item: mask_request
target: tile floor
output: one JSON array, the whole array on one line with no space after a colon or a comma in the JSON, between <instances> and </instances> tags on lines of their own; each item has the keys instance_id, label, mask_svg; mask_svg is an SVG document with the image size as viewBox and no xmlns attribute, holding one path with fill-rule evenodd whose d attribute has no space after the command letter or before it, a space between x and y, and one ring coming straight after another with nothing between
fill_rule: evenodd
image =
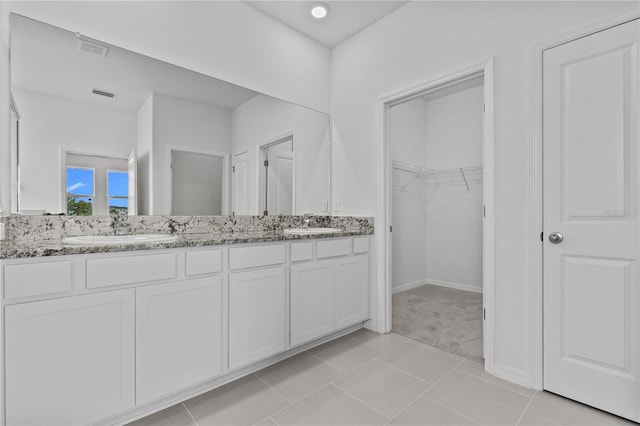
<instances>
[{"instance_id":1,"label":"tile floor","mask_svg":"<svg viewBox=\"0 0 640 426\"><path fill-rule=\"evenodd\" d=\"M437 349L396 334L379 335L363 329L354 333L305 352L222 387L135 422L130 425L202 426L207 425L520 425L600 425L633 424L619 418L546 392L537 392L501 380L485 373L481 364Z\"/></svg>"}]
</instances>

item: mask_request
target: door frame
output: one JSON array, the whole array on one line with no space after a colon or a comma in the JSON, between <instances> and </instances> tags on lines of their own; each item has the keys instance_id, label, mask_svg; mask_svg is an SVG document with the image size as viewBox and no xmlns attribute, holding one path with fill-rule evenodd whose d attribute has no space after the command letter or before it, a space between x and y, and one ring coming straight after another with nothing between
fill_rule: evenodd
<instances>
[{"instance_id":1,"label":"door frame","mask_svg":"<svg viewBox=\"0 0 640 426\"><path fill-rule=\"evenodd\" d=\"M533 166L530 171L530 203L531 209L529 230L531 238L530 253L530 262L531 268L529 289L530 311L530 342L529 365L531 387L538 390L543 390L543 344L544 340L543 331L543 242L540 238L543 228L543 127L543 107L542 103L543 79L543 55L544 51L639 18L640 14L640 7L635 6L614 13L567 31L535 45L532 52L533 74L533 142L530 154L533 159Z\"/></svg>"},{"instance_id":2,"label":"door frame","mask_svg":"<svg viewBox=\"0 0 640 426\"><path fill-rule=\"evenodd\" d=\"M390 133L390 108L433 91L482 75L484 79L484 93L485 111L483 119L483 200L485 208L485 217L483 223L483 304L485 317L483 325L483 349L486 371L493 374L494 370L494 305L495 283L495 171L494 148L494 59L492 57L484 61L431 79L427 81L392 93L378 99L379 120L378 169L378 203L375 224L375 244L377 255L376 275L378 280L373 291L375 314L367 327L382 333L390 333L392 326L391 237L391 229L392 197Z\"/></svg>"},{"instance_id":3,"label":"door frame","mask_svg":"<svg viewBox=\"0 0 640 426\"><path fill-rule=\"evenodd\" d=\"M296 215L296 195L297 191L296 182L297 169L296 152L296 130L289 130L265 140L256 145L256 149L255 153L256 157L256 166L255 183L256 193L254 199L256 203L256 215L261 216L263 215L264 210L261 206L261 202L265 200L260 200L260 188L263 182L259 175L264 168L263 162L263 151L267 148L277 145L290 139L292 140L293 165L292 188L292 215Z\"/></svg>"},{"instance_id":4,"label":"door frame","mask_svg":"<svg viewBox=\"0 0 640 426\"><path fill-rule=\"evenodd\" d=\"M228 153L175 145L166 145L165 158L165 168L166 174L165 179L166 211L171 215L172 207L173 174L172 169L172 155L173 151L177 151L218 157L222 157L223 161L222 180L222 196L221 215L229 215L229 196L230 192L229 187L230 176L229 157Z\"/></svg>"},{"instance_id":5,"label":"door frame","mask_svg":"<svg viewBox=\"0 0 640 426\"><path fill-rule=\"evenodd\" d=\"M231 163L230 198L230 208L229 215L236 216L236 190L235 173L233 168L236 166L235 160L236 156L247 154L247 177L246 175L247 183L247 193L245 197L247 201L247 212L244 213L244 215L250 214L251 210L251 198L250 194L251 190L250 183L251 179L250 178L250 154L249 150L245 150L230 154L230 159Z\"/></svg>"}]
</instances>

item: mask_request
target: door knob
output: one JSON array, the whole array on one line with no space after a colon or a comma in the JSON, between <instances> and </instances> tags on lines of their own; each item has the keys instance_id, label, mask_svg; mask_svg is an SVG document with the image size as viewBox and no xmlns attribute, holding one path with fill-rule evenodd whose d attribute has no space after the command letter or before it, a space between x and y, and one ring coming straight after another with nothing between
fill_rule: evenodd
<instances>
[{"instance_id":1,"label":"door knob","mask_svg":"<svg viewBox=\"0 0 640 426\"><path fill-rule=\"evenodd\" d=\"M562 234L558 232L554 232L549 235L549 240L551 243L558 244L562 242L564 238Z\"/></svg>"}]
</instances>

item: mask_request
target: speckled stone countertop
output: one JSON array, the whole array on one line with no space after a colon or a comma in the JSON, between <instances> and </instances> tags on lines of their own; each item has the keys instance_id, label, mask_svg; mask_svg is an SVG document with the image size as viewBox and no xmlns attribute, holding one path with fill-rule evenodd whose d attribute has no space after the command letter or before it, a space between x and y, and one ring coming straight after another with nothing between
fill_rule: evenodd
<instances>
[{"instance_id":1,"label":"speckled stone countertop","mask_svg":"<svg viewBox=\"0 0 640 426\"><path fill-rule=\"evenodd\" d=\"M62 240L68 237L86 235L113 235L113 218L106 216L88 218L48 216L13 216L0 219L7 227L7 237L0 245L0 259L8 259L144 250L267 242L341 237L357 235L371 235L374 230L372 218L350 217L312 216L310 227L331 227L341 229L340 233L304 235L285 234L284 229L295 227L299 221L299 216L245 216L241 217L207 216L196 217L156 216L144 216L130 217L129 232L133 234L158 233L174 235L178 239L170 242L156 242L128 244L82 245L63 245Z\"/></svg>"}]
</instances>

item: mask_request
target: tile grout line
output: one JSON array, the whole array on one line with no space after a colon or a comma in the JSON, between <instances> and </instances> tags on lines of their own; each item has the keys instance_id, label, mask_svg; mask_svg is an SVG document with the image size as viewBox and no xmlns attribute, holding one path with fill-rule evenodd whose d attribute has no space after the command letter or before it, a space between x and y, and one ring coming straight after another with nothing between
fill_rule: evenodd
<instances>
[{"instance_id":1,"label":"tile grout line","mask_svg":"<svg viewBox=\"0 0 640 426\"><path fill-rule=\"evenodd\" d=\"M322 362L325 363L331 367L334 368L344 375L348 374L350 372L346 372L340 368L334 365L327 361L322 359L315 355L309 352L309 355Z\"/></svg>"},{"instance_id":2,"label":"tile grout line","mask_svg":"<svg viewBox=\"0 0 640 426\"><path fill-rule=\"evenodd\" d=\"M186 406L184 402L183 402L181 403L180 403L188 414L190 418L191 418L195 425L195 426L199 426L197 422Z\"/></svg>"},{"instance_id":3,"label":"tile grout line","mask_svg":"<svg viewBox=\"0 0 640 426\"><path fill-rule=\"evenodd\" d=\"M382 413L372 406L365 402L361 400L357 397L346 390L333 383L329 383L337 389L343 392L347 395L359 402L383 417L386 421L385 424L392 419L388 417L388 416Z\"/></svg>"},{"instance_id":4,"label":"tile grout line","mask_svg":"<svg viewBox=\"0 0 640 426\"><path fill-rule=\"evenodd\" d=\"M255 378L256 377L272 390L286 401L289 405L289 406L293 404L293 402L291 401L280 392L272 386L266 381L256 373L254 373Z\"/></svg>"},{"instance_id":5,"label":"tile grout line","mask_svg":"<svg viewBox=\"0 0 640 426\"><path fill-rule=\"evenodd\" d=\"M291 407L301 402L325 388L332 385L329 383L309 394L298 400L293 404L291 404L276 411L270 414L269 417L278 425L280 424L275 420L274 416Z\"/></svg>"},{"instance_id":6,"label":"tile grout line","mask_svg":"<svg viewBox=\"0 0 640 426\"><path fill-rule=\"evenodd\" d=\"M482 423L473 420L469 417L468 416L453 409L445 405L426 396L423 398L441 407L445 408L445 409L454 413L466 419L476 425L480 425Z\"/></svg>"},{"instance_id":7,"label":"tile grout line","mask_svg":"<svg viewBox=\"0 0 640 426\"><path fill-rule=\"evenodd\" d=\"M502 384L494 382L467 371L459 369L455 369L459 372L472 377L480 380L486 383L497 386L506 391L508 391L520 396L527 398L531 398L531 395L525 395L521 393L508 388ZM517 385L511 382L506 383ZM494 376L490 376L493 377L498 377ZM535 390L534 393L535 396Z\"/></svg>"},{"instance_id":8,"label":"tile grout line","mask_svg":"<svg viewBox=\"0 0 640 426\"><path fill-rule=\"evenodd\" d=\"M519 425L519 424L530 406L532 403L537 393L538 392L534 392L534 393L530 398L529 402L528 403L523 410L521 414L517 420L515 424L515 425Z\"/></svg>"},{"instance_id":9,"label":"tile grout line","mask_svg":"<svg viewBox=\"0 0 640 426\"><path fill-rule=\"evenodd\" d=\"M400 368L388 363L383 360L379 359L374 359L393 369L400 372L405 374L424 383L425 383L431 387L432 383L424 379L414 375ZM447 371L445 374L449 373Z\"/></svg>"},{"instance_id":10,"label":"tile grout line","mask_svg":"<svg viewBox=\"0 0 640 426\"><path fill-rule=\"evenodd\" d=\"M446 376L456 369L456 367L465 361L461 361L454 366L433 383L430 383L424 380L412 375L413 374L407 373L407 374L428 384L427 388L414 399L402 410L395 416L389 420L386 424L387 424L407 410L409 407L421 398L426 398L427 400L426 393L438 383ZM388 364L386 364L393 368L397 368ZM398 369L400 371L404 371L399 369Z\"/></svg>"},{"instance_id":11,"label":"tile grout line","mask_svg":"<svg viewBox=\"0 0 640 426\"><path fill-rule=\"evenodd\" d=\"M280 426L280 424L276 421L275 420L272 416L268 416L270 417L267 417L268 420L269 418L272 422L278 426Z\"/></svg>"},{"instance_id":12,"label":"tile grout line","mask_svg":"<svg viewBox=\"0 0 640 426\"><path fill-rule=\"evenodd\" d=\"M407 342L404 341L395 345L390 349L386 351L374 346L375 345L370 344L367 341L359 340L355 337L350 337L354 340L358 342L366 345L370 347L378 350L384 354L391 352ZM407 340L408 338L404 336L400 335L403 339ZM387 335L385 334L378 334L378 336L382 336ZM391 334L392 333L387 333L387 334Z\"/></svg>"}]
</instances>

